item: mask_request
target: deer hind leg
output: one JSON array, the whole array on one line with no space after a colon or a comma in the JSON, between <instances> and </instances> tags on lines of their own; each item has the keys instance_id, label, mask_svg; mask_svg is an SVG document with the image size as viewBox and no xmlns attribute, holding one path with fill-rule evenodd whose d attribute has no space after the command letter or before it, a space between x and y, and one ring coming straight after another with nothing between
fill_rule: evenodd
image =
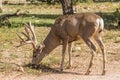
<instances>
[{"instance_id":1,"label":"deer hind leg","mask_svg":"<svg viewBox=\"0 0 120 80\"><path fill-rule=\"evenodd\" d=\"M105 67L106 57L105 53L104 46L101 36L96 36L95 39L99 46L102 52L103 56L103 68L102 75L105 75Z\"/></svg>"},{"instance_id":2,"label":"deer hind leg","mask_svg":"<svg viewBox=\"0 0 120 80\"><path fill-rule=\"evenodd\" d=\"M68 50L69 60L68 67L66 68L70 68L72 64L71 59L71 57L72 53L71 55L72 51L72 43L69 43L68 46Z\"/></svg>"},{"instance_id":3,"label":"deer hind leg","mask_svg":"<svg viewBox=\"0 0 120 80\"><path fill-rule=\"evenodd\" d=\"M63 40L62 51L62 58L61 62L60 71L63 71L63 67L65 56L66 49L68 42L68 38L67 38Z\"/></svg>"},{"instance_id":4,"label":"deer hind leg","mask_svg":"<svg viewBox=\"0 0 120 80\"><path fill-rule=\"evenodd\" d=\"M91 54L92 56L90 60L89 66L86 73L85 74L85 75L89 75L91 71L91 68L93 64L93 59L95 55L96 48L94 44L93 43L90 38L83 38L83 39L88 46L91 50L92 51Z\"/></svg>"}]
</instances>

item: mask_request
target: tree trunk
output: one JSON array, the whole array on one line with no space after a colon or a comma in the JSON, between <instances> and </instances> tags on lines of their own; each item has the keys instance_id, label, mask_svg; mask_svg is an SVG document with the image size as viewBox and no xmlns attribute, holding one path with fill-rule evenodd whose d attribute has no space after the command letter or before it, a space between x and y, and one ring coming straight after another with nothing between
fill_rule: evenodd
<instances>
[{"instance_id":1,"label":"tree trunk","mask_svg":"<svg viewBox=\"0 0 120 80\"><path fill-rule=\"evenodd\" d=\"M62 5L63 13L64 15L69 14L73 14L74 13L73 8L72 0L60 0L60 1Z\"/></svg>"},{"instance_id":2,"label":"tree trunk","mask_svg":"<svg viewBox=\"0 0 120 80\"><path fill-rule=\"evenodd\" d=\"M0 0L0 12L2 12L2 0Z\"/></svg>"}]
</instances>

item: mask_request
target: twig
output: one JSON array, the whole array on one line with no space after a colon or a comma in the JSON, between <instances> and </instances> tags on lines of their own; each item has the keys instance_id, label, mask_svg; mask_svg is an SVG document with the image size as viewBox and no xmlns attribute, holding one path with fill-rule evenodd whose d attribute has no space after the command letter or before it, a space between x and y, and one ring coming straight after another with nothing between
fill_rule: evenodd
<instances>
[{"instance_id":1,"label":"twig","mask_svg":"<svg viewBox=\"0 0 120 80\"><path fill-rule=\"evenodd\" d=\"M18 9L15 13L11 14L5 14L0 16L0 24L5 21L8 21L6 22L10 24L9 18L16 16L26 15L25 14L27 13L25 12L21 13L20 11L22 10Z\"/></svg>"}]
</instances>

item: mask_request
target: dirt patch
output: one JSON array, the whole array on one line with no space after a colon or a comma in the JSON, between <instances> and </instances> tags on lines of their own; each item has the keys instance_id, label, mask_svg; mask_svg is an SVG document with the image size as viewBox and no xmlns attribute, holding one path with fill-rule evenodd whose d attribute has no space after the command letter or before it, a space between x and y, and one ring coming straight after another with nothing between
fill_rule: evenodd
<instances>
[{"instance_id":1,"label":"dirt patch","mask_svg":"<svg viewBox=\"0 0 120 80\"><path fill-rule=\"evenodd\" d=\"M119 80L120 78L120 52L120 47L119 43L115 43L114 41L110 41L105 43L106 49L107 60L106 65L106 75L102 76L101 74L102 70L102 54L100 54L100 52L95 56L94 61L94 65L92 67L92 73L91 71L90 75L84 75L87 69L89 64L90 56L91 56L89 52L90 51L86 45L84 44L80 44L81 50L75 50L75 52L73 52L72 59L72 65L71 69L66 69L66 67L62 73L56 71L59 70L55 68L59 68L59 64L55 64L52 63L48 65L48 67L43 67L37 70L29 69L25 67L22 68L26 70L24 72L19 69L19 66L19 65L23 64L22 65L26 63L28 64L28 61L30 61L30 57L31 58L29 54L32 54L30 53L29 52L29 48L20 48L19 50L15 48L8 50L4 50L3 53L5 53L2 55L6 57L3 58L3 60L1 56L1 61L7 62L4 66L3 64L3 69L5 65L5 68L2 72L2 67L0 67L1 72L0 75L0 80L97 80ZM61 54L57 54L55 55L54 52L56 53L56 50L54 50L52 55L55 56L61 56L59 55ZM57 49L57 51L61 50L59 46ZM12 55L10 54L16 53L14 52L18 51L18 53ZM26 53L28 53L23 55L23 50L25 54ZM9 67L10 64L10 63L14 63L15 64L11 64ZM14 65L16 64L19 64L18 66ZM65 68L67 65L68 64L65 64ZM4 54L7 53L6 56ZM6 65L8 63L9 65ZM51 68L48 68L49 66ZM9 52L9 56L8 54ZM25 62L26 60L27 62ZM51 65L53 64L53 66Z\"/></svg>"}]
</instances>

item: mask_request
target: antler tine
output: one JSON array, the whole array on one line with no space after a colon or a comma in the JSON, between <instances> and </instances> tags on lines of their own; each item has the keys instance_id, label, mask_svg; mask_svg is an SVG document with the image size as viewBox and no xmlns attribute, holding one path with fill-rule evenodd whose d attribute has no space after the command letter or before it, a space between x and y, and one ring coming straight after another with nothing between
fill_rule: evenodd
<instances>
[{"instance_id":1,"label":"antler tine","mask_svg":"<svg viewBox=\"0 0 120 80\"><path fill-rule=\"evenodd\" d=\"M16 47L19 47L25 45L25 44L32 44L33 47L34 48L34 51L36 49L36 43L33 38L34 37L35 34L34 34L34 29L31 28L31 26L28 24L25 23L25 26L24 26L25 28L24 28L25 32L21 32L21 34L23 34L28 39L24 40L17 32L17 35L20 38L21 41L20 41L20 45ZM34 36L31 37L30 33ZM34 34L34 35L33 34Z\"/></svg>"},{"instance_id":2,"label":"antler tine","mask_svg":"<svg viewBox=\"0 0 120 80\"><path fill-rule=\"evenodd\" d=\"M16 33L18 37L19 37L21 41L25 41L24 40L18 33Z\"/></svg>"},{"instance_id":3,"label":"antler tine","mask_svg":"<svg viewBox=\"0 0 120 80\"><path fill-rule=\"evenodd\" d=\"M29 25L26 23L24 23L25 26L29 28Z\"/></svg>"},{"instance_id":4,"label":"antler tine","mask_svg":"<svg viewBox=\"0 0 120 80\"><path fill-rule=\"evenodd\" d=\"M29 27L33 36L32 38L36 45L38 44L38 43L35 32L34 28L34 24L33 26L30 20L29 25L31 27Z\"/></svg>"},{"instance_id":5,"label":"antler tine","mask_svg":"<svg viewBox=\"0 0 120 80\"><path fill-rule=\"evenodd\" d=\"M25 24L24 28L25 26L25 32L27 33L28 37L30 37L29 28L28 29L27 24Z\"/></svg>"},{"instance_id":6,"label":"antler tine","mask_svg":"<svg viewBox=\"0 0 120 80\"><path fill-rule=\"evenodd\" d=\"M35 51L36 47L33 41L31 40L27 40L29 39L25 40L17 33L16 33L18 37L19 37L21 41L20 40L20 45L19 45L15 47L19 47L27 44L32 44L32 45ZM27 37L28 37L23 31L22 33L23 35Z\"/></svg>"},{"instance_id":7,"label":"antler tine","mask_svg":"<svg viewBox=\"0 0 120 80\"><path fill-rule=\"evenodd\" d=\"M23 45L24 45L25 41L18 33L16 33L18 37L19 37L21 41L20 40L20 45L19 45L15 47L19 47Z\"/></svg>"},{"instance_id":8,"label":"antler tine","mask_svg":"<svg viewBox=\"0 0 120 80\"><path fill-rule=\"evenodd\" d=\"M26 38L27 36L28 41L30 39L29 35L25 34L27 33L21 32L21 34L23 34Z\"/></svg>"},{"instance_id":9,"label":"antler tine","mask_svg":"<svg viewBox=\"0 0 120 80\"><path fill-rule=\"evenodd\" d=\"M30 20L29 24L26 24L25 22L25 27L26 29L25 30L29 36L29 31L27 30L28 28L31 32L33 36L32 35L32 39L34 42L36 46L38 43L35 32L34 28L34 24L33 26Z\"/></svg>"}]
</instances>

